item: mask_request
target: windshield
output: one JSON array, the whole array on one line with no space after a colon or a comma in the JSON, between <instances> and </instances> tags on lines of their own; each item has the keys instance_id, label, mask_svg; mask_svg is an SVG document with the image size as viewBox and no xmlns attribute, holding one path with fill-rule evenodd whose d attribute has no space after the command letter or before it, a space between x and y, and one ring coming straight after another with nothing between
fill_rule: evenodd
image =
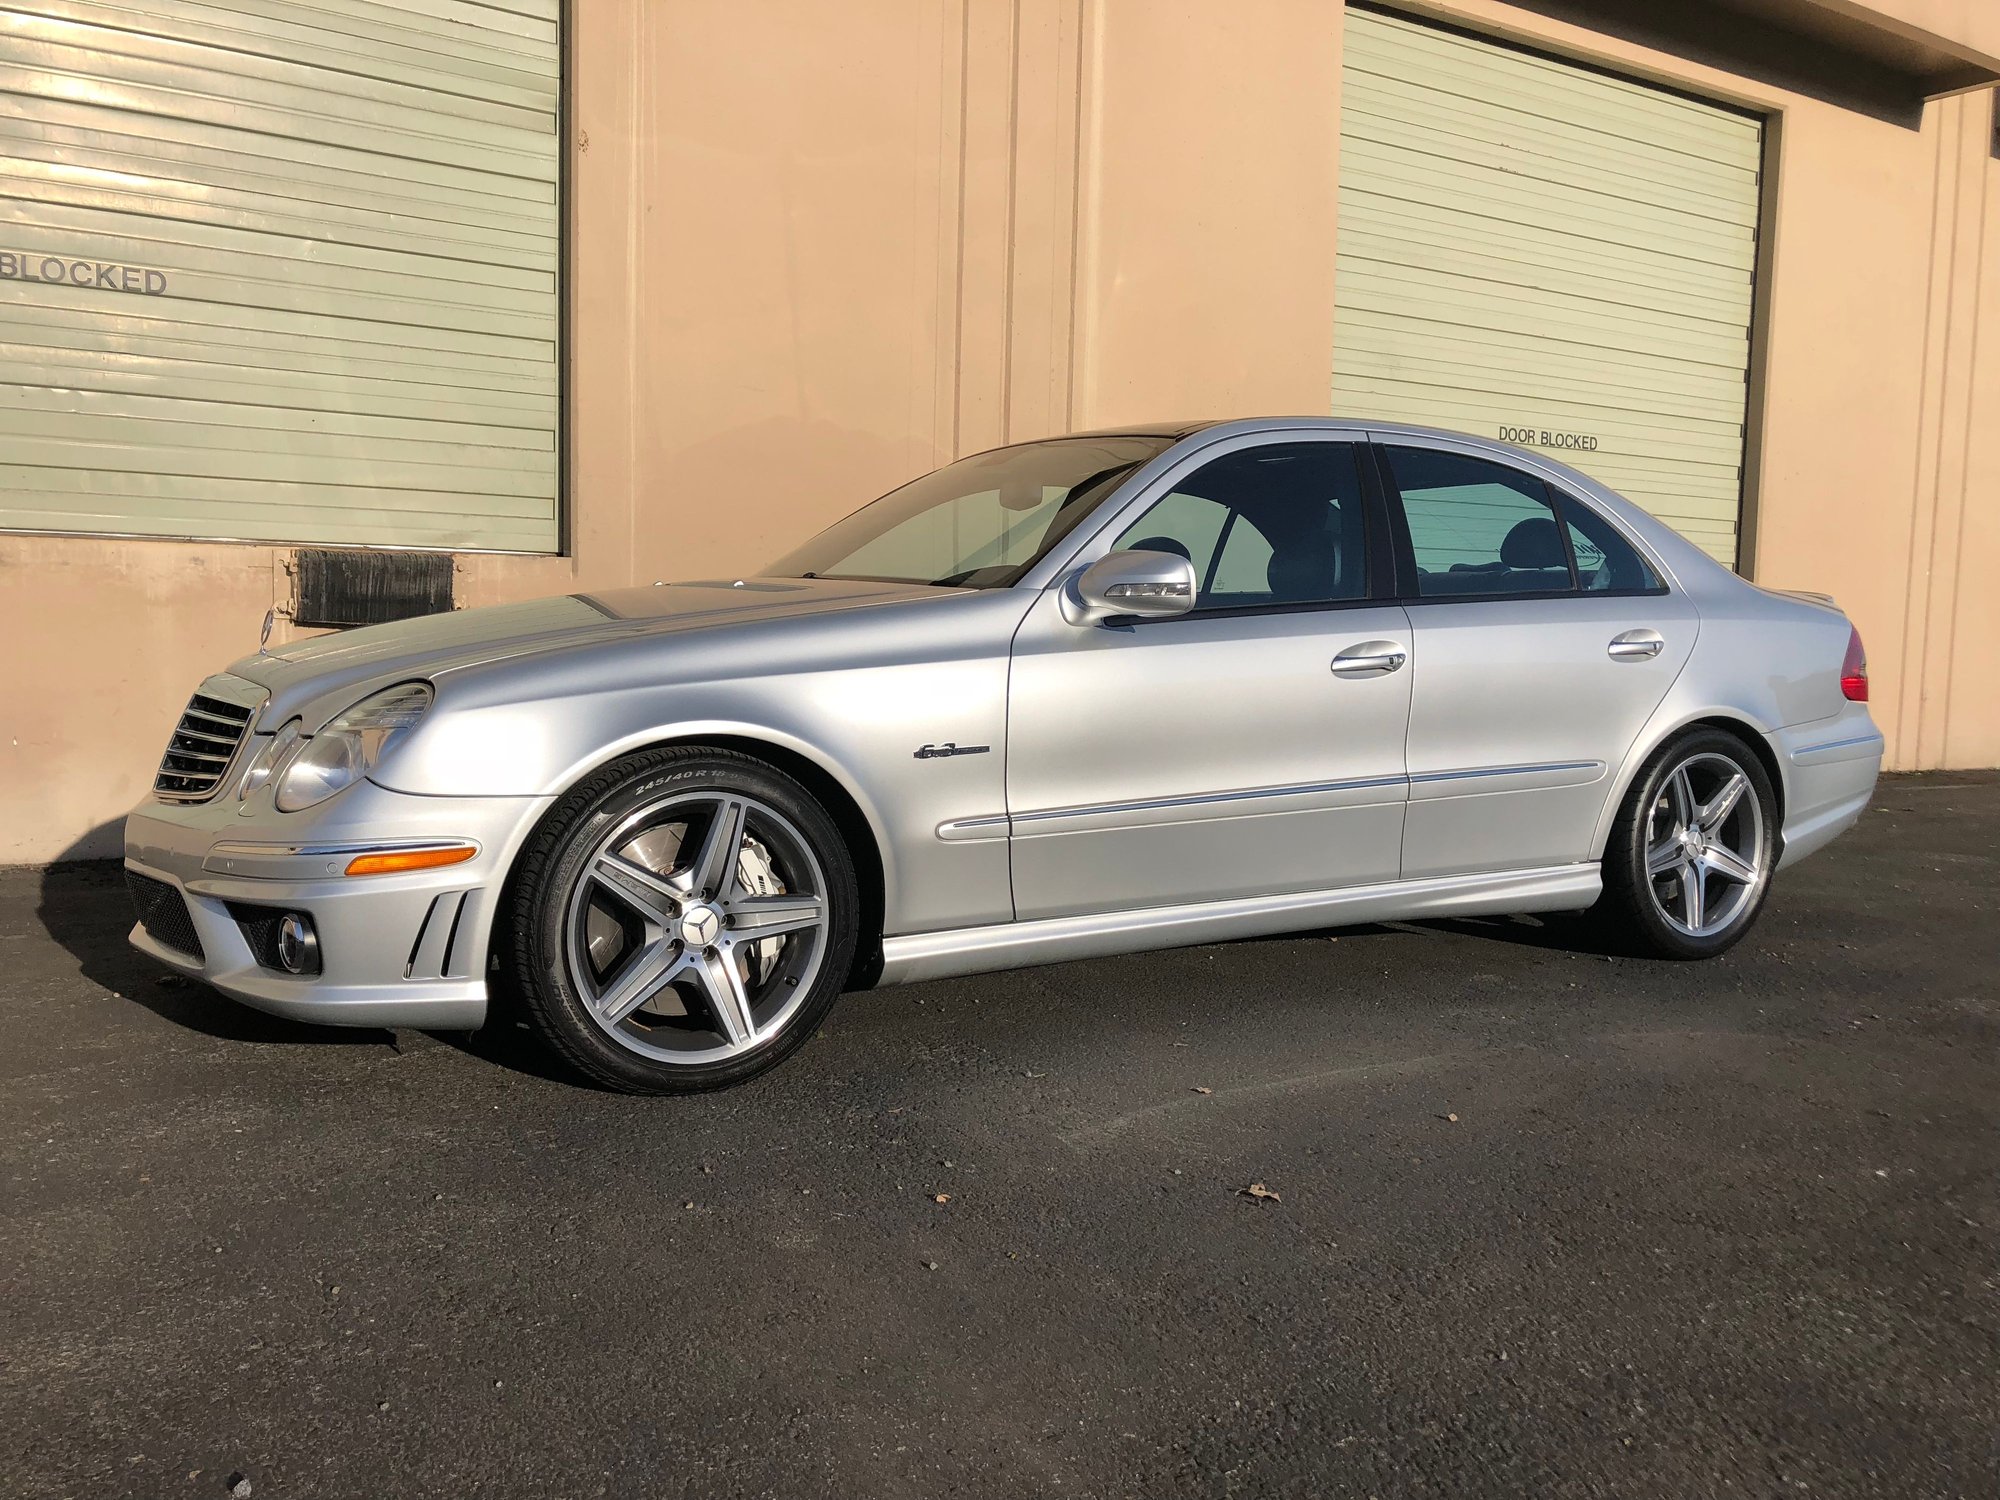
<instances>
[{"instance_id":1,"label":"windshield","mask_svg":"<svg viewBox=\"0 0 2000 1500\"><path fill-rule=\"evenodd\" d=\"M1002 448L968 457L918 479L854 513L771 565L764 576L858 579L983 588L1011 586L1133 470L1173 445L1171 437L1123 435L1054 439Z\"/></svg>"}]
</instances>

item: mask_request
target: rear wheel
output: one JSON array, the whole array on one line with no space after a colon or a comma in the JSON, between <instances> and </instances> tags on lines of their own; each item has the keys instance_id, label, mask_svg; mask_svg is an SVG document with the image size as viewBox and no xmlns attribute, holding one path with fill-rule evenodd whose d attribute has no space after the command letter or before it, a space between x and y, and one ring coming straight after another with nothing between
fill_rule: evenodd
<instances>
[{"instance_id":1,"label":"rear wheel","mask_svg":"<svg viewBox=\"0 0 2000 1500\"><path fill-rule=\"evenodd\" d=\"M809 1037L837 996L853 959L859 900L852 861L830 818L803 788L771 767L733 752L678 748L644 753L610 766L567 795L543 822L522 858L501 954L539 1031L579 1070L605 1086L636 1093L694 1092L740 1081L775 1065Z\"/></svg>"},{"instance_id":2,"label":"rear wheel","mask_svg":"<svg viewBox=\"0 0 2000 1500\"><path fill-rule=\"evenodd\" d=\"M1721 730L1698 730L1676 739L1656 754L1633 785L1608 844L1604 862L1604 896L1600 909L1640 952L1662 957L1700 958L1718 955L1743 937L1762 909L1776 860L1777 800L1762 762L1738 738Z\"/></svg>"}]
</instances>

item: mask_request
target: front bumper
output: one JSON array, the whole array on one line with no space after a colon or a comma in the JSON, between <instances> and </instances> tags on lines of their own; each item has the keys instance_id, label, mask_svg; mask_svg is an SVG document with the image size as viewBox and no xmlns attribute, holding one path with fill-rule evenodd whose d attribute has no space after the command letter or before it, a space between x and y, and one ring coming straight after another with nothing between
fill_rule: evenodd
<instances>
[{"instance_id":1,"label":"front bumper","mask_svg":"<svg viewBox=\"0 0 2000 1500\"><path fill-rule=\"evenodd\" d=\"M364 781L305 814L278 813L266 792L240 803L228 793L207 804L144 802L127 817L125 866L130 873L169 886L170 893L152 891L153 915L134 926L129 939L138 950L253 1007L288 1018L325 1024L471 1030L484 1022L487 1006L486 963L498 893L514 850L547 805L546 798L454 798L407 796ZM355 852L451 842L477 845L478 854L463 863L410 873L349 877L341 873ZM318 935L320 973L294 976L277 967L267 944L257 942L257 919L288 910L308 915ZM184 901L187 922L157 902Z\"/></svg>"}]
</instances>

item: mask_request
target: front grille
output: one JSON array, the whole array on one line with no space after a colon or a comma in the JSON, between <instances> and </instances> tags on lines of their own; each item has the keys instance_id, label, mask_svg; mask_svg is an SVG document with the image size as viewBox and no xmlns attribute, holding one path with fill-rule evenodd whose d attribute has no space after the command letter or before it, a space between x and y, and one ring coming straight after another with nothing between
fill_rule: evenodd
<instances>
[{"instance_id":1,"label":"front grille","mask_svg":"<svg viewBox=\"0 0 2000 1500\"><path fill-rule=\"evenodd\" d=\"M126 870L126 880L140 925L159 943L196 960L204 960L205 953L182 893L170 884Z\"/></svg>"},{"instance_id":2,"label":"front grille","mask_svg":"<svg viewBox=\"0 0 2000 1500\"><path fill-rule=\"evenodd\" d=\"M178 802L202 802L215 795L248 730L255 710L197 692L191 699L174 732L157 773L154 790L159 798Z\"/></svg>"}]
</instances>

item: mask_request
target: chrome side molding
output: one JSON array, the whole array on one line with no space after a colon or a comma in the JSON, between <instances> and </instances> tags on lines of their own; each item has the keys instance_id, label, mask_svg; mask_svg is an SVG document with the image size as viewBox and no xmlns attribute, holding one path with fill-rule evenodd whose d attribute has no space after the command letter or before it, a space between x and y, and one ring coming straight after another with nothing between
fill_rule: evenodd
<instances>
[{"instance_id":1,"label":"chrome side molding","mask_svg":"<svg viewBox=\"0 0 2000 1500\"><path fill-rule=\"evenodd\" d=\"M1886 744L1885 738L1879 732L1822 742L1797 748L1789 752L1794 764L1814 764L1819 762L1855 758L1882 753Z\"/></svg>"},{"instance_id":2,"label":"chrome side molding","mask_svg":"<svg viewBox=\"0 0 2000 1500\"><path fill-rule=\"evenodd\" d=\"M935 836L947 842L1003 836L1034 837L1198 819L1222 819L1276 812L1311 811L1493 791L1553 788L1599 780L1607 769L1601 760L1469 768L1407 775L1394 774L1042 809L951 820L938 826Z\"/></svg>"}]
</instances>

